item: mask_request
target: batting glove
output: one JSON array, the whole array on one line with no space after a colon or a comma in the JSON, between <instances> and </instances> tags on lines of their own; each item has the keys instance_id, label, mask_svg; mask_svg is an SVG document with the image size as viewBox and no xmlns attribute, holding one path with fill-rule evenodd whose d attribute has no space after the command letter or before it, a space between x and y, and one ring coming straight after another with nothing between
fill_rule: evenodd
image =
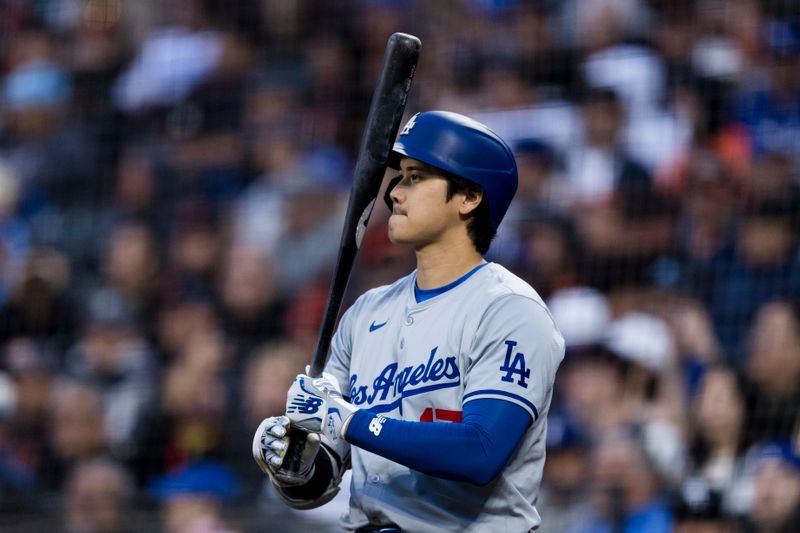
<instances>
[{"instance_id":1,"label":"batting glove","mask_svg":"<svg viewBox=\"0 0 800 533\"><path fill-rule=\"evenodd\" d=\"M279 486L286 487L303 485L313 476L313 465L320 446L320 436L311 432L300 439L290 439L290 419L284 416L266 418L260 425L255 433L252 445L252 453L256 462L264 473L268 474L274 483Z\"/></svg>"},{"instance_id":2,"label":"batting glove","mask_svg":"<svg viewBox=\"0 0 800 533\"><path fill-rule=\"evenodd\" d=\"M344 438L346 427L351 417L358 409L343 398L339 384L335 377L324 372L321 378L313 378L304 374L298 375L288 393L286 415L293 426L309 432L319 433L323 444L333 452L342 461L349 457L349 445Z\"/></svg>"}]
</instances>

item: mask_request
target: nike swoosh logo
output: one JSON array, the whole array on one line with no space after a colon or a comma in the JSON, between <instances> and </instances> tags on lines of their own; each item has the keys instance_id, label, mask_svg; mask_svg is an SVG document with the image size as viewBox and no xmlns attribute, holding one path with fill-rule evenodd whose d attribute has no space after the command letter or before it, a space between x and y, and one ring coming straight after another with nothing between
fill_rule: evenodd
<instances>
[{"instance_id":1,"label":"nike swoosh logo","mask_svg":"<svg viewBox=\"0 0 800 533\"><path fill-rule=\"evenodd\" d=\"M369 332L373 332L379 329L384 326L388 323L388 320L384 322L377 325L374 320L371 325L369 327Z\"/></svg>"}]
</instances>

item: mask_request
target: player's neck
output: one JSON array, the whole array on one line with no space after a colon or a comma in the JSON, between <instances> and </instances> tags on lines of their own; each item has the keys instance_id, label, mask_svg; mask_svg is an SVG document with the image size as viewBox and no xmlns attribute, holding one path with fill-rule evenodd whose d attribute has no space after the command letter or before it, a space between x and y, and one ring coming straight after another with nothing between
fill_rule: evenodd
<instances>
[{"instance_id":1,"label":"player's neck","mask_svg":"<svg viewBox=\"0 0 800 533\"><path fill-rule=\"evenodd\" d=\"M448 245L440 244L433 244L416 250L417 264L417 270L416 281L419 288L425 290L441 287L458 279L484 261L483 257L479 254L470 241L466 242L452 242Z\"/></svg>"}]
</instances>

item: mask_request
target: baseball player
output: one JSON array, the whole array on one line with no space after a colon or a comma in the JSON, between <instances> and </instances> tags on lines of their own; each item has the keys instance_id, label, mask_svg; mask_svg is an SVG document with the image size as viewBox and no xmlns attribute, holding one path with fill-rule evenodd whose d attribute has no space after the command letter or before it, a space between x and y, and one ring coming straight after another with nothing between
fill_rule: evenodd
<instances>
[{"instance_id":1,"label":"baseball player","mask_svg":"<svg viewBox=\"0 0 800 533\"><path fill-rule=\"evenodd\" d=\"M528 532L541 523L535 504L545 459L546 422L556 370L564 354L564 342L542 300L533 288L501 266L482 259L517 189L517 168L510 148L486 126L457 113L434 111L417 114L403 127L393 148L389 165L400 172L390 183L385 198L392 211L387 228L391 241L415 248L417 270L392 284L367 291L346 311L333 338L330 357L321 378L298 375L288 394L286 415L265 419L254 436L253 456L289 506L302 509L320 506L335 497L343 471L352 466L350 510L341 519L346 531L423 532L457 531L480 532ZM302 429L306 439L289 438L290 429Z\"/></svg>"}]
</instances>

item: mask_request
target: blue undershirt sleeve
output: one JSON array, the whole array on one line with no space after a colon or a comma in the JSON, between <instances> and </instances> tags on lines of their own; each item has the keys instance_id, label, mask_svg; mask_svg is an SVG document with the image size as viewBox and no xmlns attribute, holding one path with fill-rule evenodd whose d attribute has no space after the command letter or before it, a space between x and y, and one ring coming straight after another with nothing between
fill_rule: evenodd
<instances>
[{"instance_id":1,"label":"blue undershirt sleeve","mask_svg":"<svg viewBox=\"0 0 800 533\"><path fill-rule=\"evenodd\" d=\"M350 422L345 437L351 444L425 474L446 479L467 482L478 485L485 485L498 476L507 463L532 421L531 417L525 409L513 403L496 399L477 399L464 404L461 423L439 422L416 422L393 419L364 410L357 411Z\"/></svg>"}]
</instances>

